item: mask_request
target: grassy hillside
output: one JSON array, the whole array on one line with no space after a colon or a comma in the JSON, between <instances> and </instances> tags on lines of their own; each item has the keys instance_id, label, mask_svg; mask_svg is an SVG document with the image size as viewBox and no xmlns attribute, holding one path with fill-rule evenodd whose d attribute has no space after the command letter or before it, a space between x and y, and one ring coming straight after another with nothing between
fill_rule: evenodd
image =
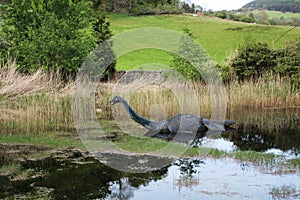
<instances>
[{"instance_id":1,"label":"grassy hillside","mask_svg":"<svg viewBox=\"0 0 300 200\"><path fill-rule=\"evenodd\" d=\"M300 18L300 13L285 12L275 11L267 11L267 13L270 19L271 18Z\"/></svg>"},{"instance_id":2,"label":"grassy hillside","mask_svg":"<svg viewBox=\"0 0 300 200\"><path fill-rule=\"evenodd\" d=\"M204 48L217 63L222 63L230 56L245 39L252 39L256 41L263 41L268 43L271 47L278 48L284 46L286 42L294 38L299 37L300 33L300 28L295 28L283 37L275 44L274 43L280 36L292 27L286 26L264 26L230 21L217 18L204 16L196 17L184 15L170 15L148 16L143 16L137 17L114 13L110 13L111 28L114 35L127 30L144 27L160 27L180 31L185 28L189 28L195 37L197 42ZM164 65L168 65L171 58L167 52L158 51L153 49L151 50L142 50L126 54L118 59L117 66L117 70L127 70L140 68L140 65L148 63L159 63ZM152 69L153 65L149 67Z\"/></svg>"}]
</instances>

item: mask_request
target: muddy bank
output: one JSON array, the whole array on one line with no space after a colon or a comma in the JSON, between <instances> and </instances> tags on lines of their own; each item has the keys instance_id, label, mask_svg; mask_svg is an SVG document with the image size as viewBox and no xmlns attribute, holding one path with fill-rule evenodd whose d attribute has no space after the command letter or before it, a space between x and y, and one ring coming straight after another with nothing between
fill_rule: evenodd
<instances>
[{"instance_id":1,"label":"muddy bank","mask_svg":"<svg viewBox=\"0 0 300 200\"><path fill-rule=\"evenodd\" d=\"M80 150L81 149L54 149L50 147L39 146L28 144L18 144L4 143L0 143L0 168L3 164L12 162L29 163L32 161L36 161L50 157L54 159L70 159L74 158L76 159L82 157L86 157L88 156L88 152Z\"/></svg>"},{"instance_id":2,"label":"muddy bank","mask_svg":"<svg viewBox=\"0 0 300 200\"><path fill-rule=\"evenodd\" d=\"M84 163L89 158L88 153L78 149L55 149L48 147L44 147L27 144L18 144L0 143L0 199L5 198L25 198L28 194L30 198L35 197L45 197L50 195L53 190L52 188L34 186L34 183L46 176L52 171L62 167L69 163Z\"/></svg>"}]
</instances>

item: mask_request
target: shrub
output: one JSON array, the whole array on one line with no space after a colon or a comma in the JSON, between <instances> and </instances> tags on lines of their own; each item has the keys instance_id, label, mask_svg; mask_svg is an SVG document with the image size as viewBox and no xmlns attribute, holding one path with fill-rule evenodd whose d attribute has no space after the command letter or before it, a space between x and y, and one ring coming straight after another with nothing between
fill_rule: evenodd
<instances>
[{"instance_id":1,"label":"shrub","mask_svg":"<svg viewBox=\"0 0 300 200\"><path fill-rule=\"evenodd\" d=\"M241 18L240 21L248 23L254 23L255 22L254 18L253 18L250 16L245 16Z\"/></svg>"},{"instance_id":2,"label":"shrub","mask_svg":"<svg viewBox=\"0 0 300 200\"><path fill-rule=\"evenodd\" d=\"M232 63L232 65L239 80L243 80L251 77L255 77L259 76L264 72L268 71L273 68L276 64L276 60L275 59L273 50L270 49L266 43L260 42L256 43L246 42L243 46L239 48L237 54Z\"/></svg>"},{"instance_id":3,"label":"shrub","mask_svg":"<svg viewBox=\"0 0 300 200\"><path fill-rule=\"evenodd\" d=\"M292 82L292 84L298 88L300 87L300 38L296 38L298 39L293 40L288 43L284 49L277 50L276 53L276 60L277 64L274 70L277 74L278 73L283 76L289 76Z\"/></svg>"},{"instance_id":4,"label":"shrub","mask_svg":"<svg viewBox=\"0 0 300 200\"><path fill-rule=\"evenodd\" d=\"M226 11L219 11L214 14L215 16L220 18L225 19L227 18L227 14Z\"/></svg>"},{"instance_id":5,"label":"shrub","mask_svg":"<svg viewBox=\"0 0 300 200\"><path fill-rule=\"evenodd\" d=\"M290 79L292 84L298 89L300 85L300 38L294 40L289 42L284 48L275 50L268 47L266 43L261 42L255 43L251 42L247 42L242 46L238 50L235 56L232 58L230 66L233 68L235 73L239 80L243 80L251 78L258 78L256 77L261 76L266 72L270 72L278 74L281 76L286 76ZM226 77L226 73L230 72L229 68L224 70Z\"/></svg>"}]
</instances>

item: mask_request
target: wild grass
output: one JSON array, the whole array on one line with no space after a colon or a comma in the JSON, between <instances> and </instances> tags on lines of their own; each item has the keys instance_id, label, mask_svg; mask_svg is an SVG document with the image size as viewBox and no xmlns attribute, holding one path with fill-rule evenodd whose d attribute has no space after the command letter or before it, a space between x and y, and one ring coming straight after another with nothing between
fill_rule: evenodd
<instances>
[{"instance_id":1,"label":"wild grass","mask_svg":"<svg viewBox=\"0 0 300 200\"><path fill-rule=\"evenodd\" d=\"M287 160L286 162L285 158L271 154L267 154L262 152L248 151L241 151L227 152L220 150L212 148L201 147L193 147L185 146L181 144L173 142L169 142L154 138L141 138L128 135L122 134L113 142L114 146L127 151L137 153L158 153L162 149L172 151L173 154L169 154L186 158L190 157L195 158L215 158L219 159L224 158L232 158L239 161L249 163L264 168L268 170L273 169L272 173L280 173L295 172L299 167L299 159ZM275 168L277 172L274 172ZM163 153L166 155L166 152ZM168 146L168 148L164 147Z\"/></svg>"},{"instance_id":2,"label":"wild grass","mask_svg":"<svg viewBox=\"0 0 300 200\"><path fill-rule=\"evenodd\" d=\"M241 83L237 81L233 81L227 85L227 91L229 100L228 103L228 110L250 109L273 108L293 108L300 107L300 97L299 90L292 85L288 79L281 77L277 75L270 74L255 80L251 80L245 81Z\"/></svg>"},{"instance_id":3,"label":"wild grass","mask_svg":"<svg viewBox=\"0 0 300 200\"><path fill-rule=\"evenodd\" d=\"M44 132L36 134L29 133L23 132L18 132L20 133L12 134L0 134L0 141L4 143L11 143L26 144L30 144L38 146L45 146L53 148L61 149L66 148L78 148L84 150L85 150L85 148L81 141L73 134L64 136L62 132Z\"/></svg>"},{"instance_id":4,"label":"wild grass","mask_svg":"<svg viewBox=\"0 0 300 200\"><path fill-rule=\"evenodd\" d=\"M70 88L60 87L60 89L53 87L46 87L38 92L33 93L29 90L25 93L11 95L7 92L2 94L2 99L0 103L1 112L0 131L0 141L11 143L26 143L41 146L49 146L55 148L62 148L73 147L85 149L80 140L76 137L71 106L72 97ZM189 113L194 113L193 106L188 106L196 103L191 101L190 94L187 90L191 87L196 98L199 102L201 115L209 117L211 110L211 105L208 86L198 82L186 83L180 86L173 82L169 82L172 86L149 84L134 90L130 98L129 102L136 111L143 116L158 120L164 119L168 116L182 112L180 105L187 105L186 111ZM291 89L289 82L279 77L274 77L267 79L261 79L257 82L234 82L228 85L225 85L229 101L227 105L229 111L239 111L249 108L259 109L276 107L295 107L299 106L299 94ZM230 154L214 149L184 147L180 144L175 143L170 146L170 149L186 149L182 157L202 157L209 156L215 158L220 158L228 156L233 157L238 160L246 160L260 165L274 162L275 156L272 154L267 154L256 152L244 152L240 151ZM98 88L98 95L96 101L96 108L101 108L102 111L98 113L99 122L103 130L107 132L120 132L117 122L111 121L113 117L112 112L112 108L109 103L112 96L114 84L100 84ZM126 134L122 134L113 142L115 146L128 151L141 153L146 152L152 152L162 148L170 143L159 139L151 138L143 138L133 137ZM290 165L298 166L299 159L292 160ZM176 95L170 87L176 88L180 95ZM15 75L25 80L25 75L20 76L16 71ZM178 97L183 98L182 102L178 101ZM3 80L1 87L5 85ZM12 75L11 80L15 80ZM31 79L32 75L27 77Z\"/></svg>"},{"instance_id":5,"label":"wild grass","mask_svg":"<svg viewBox=\"0 0 300 200\"><path fill-rule=\"evenodd\" d=\"M6 175L4 176L8 175L15 174L21 169L21 165L19 163L11 162L9 163L7 163L1 166L0 169L0 175Z\"/></svg>"},{"instance_id":6,"label":"wild grass","mask_svg":"<svg viewBox=\"0 0 300 200\"><path fill-rule=\"evenodd\" d=\"M268 154L260 152L250 151L236 151L238 152L234 152L231 156L234 158L238 160L244 161L248 161L255 164L259 166L270 166L276 162L276 155L272 154Z\"/></svg>"},{"instance_id":7,"label":"wild grass","mask_svg":"<svg viewBox=\"0 0 300 200\"><path fill-rule=\"evenodd\" d=\"M126 150L133 152L140 153L146 153L153 152L164 147L165 146L169 144L167 143L169 142L158 139L148 138L142 138L134 137L127 135L123 135L122 137L121 135L121 139L119 139L113 144L120 148Z\"/></svg>"}]
</instances>

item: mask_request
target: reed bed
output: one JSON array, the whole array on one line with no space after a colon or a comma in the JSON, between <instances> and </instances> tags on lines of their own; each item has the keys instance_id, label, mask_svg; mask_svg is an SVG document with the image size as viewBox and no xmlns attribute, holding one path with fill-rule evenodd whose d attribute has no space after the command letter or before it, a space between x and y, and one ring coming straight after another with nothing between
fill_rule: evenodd
<instances>
[{"instance_id":1,"label":"reed bed","mask_svg":"<svg viewBox=\"0 0 300 200\"><path fill-rule=\"evenodd\" d=\"M165 87L165 85L148 85L137 89L130 93L129 103L135 111L143 116L150 117L153 112L160 112L167 117L180 113L188 113L200 115L204 117L211 117L212 113L212 98L208 86L200 82L191 82L182 84L174 81L169 83L174 85L172 86ZM227 115L231 116L237 113L253 111L260 111L259 112L282 109L300 109L300 96L299 89L293 87L288 79L279 77L280 76L269 74L266 79L262 77L255 80L250 80L241 82L234 80L224 86L226 91L225 98L220 100L221 102L221 106L226 106ZM168 89L178 87L177 91L170 89ZM105 97L111 98L111 94ZM104 101L102 102L108 102L108 100Z\"/></svg>"},{"instance_id":2,"label":"reed bed","mask_svg":"<svg viewBox=\"0 0 300 200\"><path fill-rule=\"evenodd\" d=\"M47 74L39 71L31 75L26 75L18 73L15 69L15 63L11 62L0 69L0 134L15 134L30 133L37 134L41 132L54 131L68 131L75 132L74 122L72 109L73 95L73 87L75 83L63 83L56 77L55 73ZM173 80L164 81L158 84L149 84L146 79L139 80L139 87L133 87L127 100L136 112L143 116L156 120L161 120L173 115L180 113L189 113L199 115L203 117L210 118L212 114L212 98L210 94L209 87L203 83L196 82L180 83ZM288 109L286 108L296 109L300 108L300 99L299 90L293 87L287 79L274 75L269 75L263 78L241 82L237 81L233 81L225 85L226 95L225 104L228 118L235 118L236 113L254 112L265 113L281 108ZM94 105L86 105L91 109L89 112L97 113L98 120L110 120L114 119L113 112L117 111L113 109L109 102L112 96L116 94L116 84L112 83L99 83ZM271 126L279 122L277 119L272 120L266 116ZM119 87L123 90L129 86L125 84ZM260 126L266 126L265 121ZM119 110L124 108L118 107Z\"/></svg>"},{"instance_id":3,"label":"reed bed","mask_svg":"<svg viewBox=\"0 0 300 200\"><path fill-rule=\"evenodd\" d=\"M31 75L25 75L16 71L16 65L14 61L10 61L0 69L0 110L1 114L0 119L0 133L7 134L29 133L36 134L40 132L50 131L67 130L73 129L72 123L73 119L71 109L72 98L71 91L71 84L63 83L58 77L59 74L55 73L46 74L41 71L38 71Z\"/></svg>"},{"instance_id":4,"label":"reed bed","mask_svg":"<svg viewBox=\"0 0 300 200\"><path fill-rule=\"evenodd\" d=\"M300 108L300 100L299 89L296 88L291 84L289 79L280 77L279 75L272 75L265 76L269 78L260 77L256 80L250 80L240 83L237 81L232 81L227 87L227 91L229 99L228 104L228 110L233 111L244 109L266 109L289 108Z\"/></svg>"},{"instance_id":5,"label":"reed bed","mask_svg":"<svg viewBox=\"0 0 300 200\"><path fill-rule=\"evenodd\" d=\"M0 128L1 126L0 133L12 134L19 133L36 133L48 131L64 131L73 130L72 125L73 123L72 118L71 105L72 99L71 95L62 97L51 94L52 95L44 94L38 94L33 96L26 96L18 98L5 100L5 101L1 103L0 110L1 113Z\"/></svg>"}]
</instances>

